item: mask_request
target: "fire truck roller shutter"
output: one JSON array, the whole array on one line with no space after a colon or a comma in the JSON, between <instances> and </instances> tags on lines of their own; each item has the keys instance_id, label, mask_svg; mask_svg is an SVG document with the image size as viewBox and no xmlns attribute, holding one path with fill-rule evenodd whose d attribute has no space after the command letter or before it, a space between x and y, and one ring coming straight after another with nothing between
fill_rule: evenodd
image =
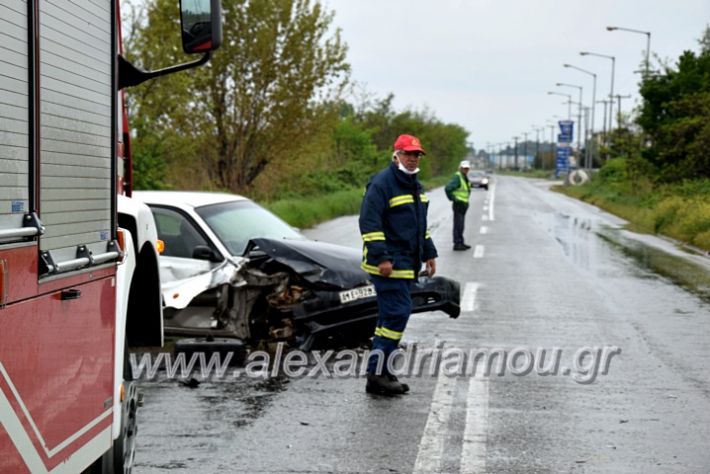
<instances>
[{"instance_id":1,"label":"fire truck roller shutter","mask_svg":"<svg viewBox=\"0 0 710 474\"><path fill-rule=\"evenodd\" d=\"M25 0L0 0L0 67L0 230L18 229L23 227L23 215L30 211L29 206L29 100L28 31L27 4Z\"/></svg>"},{"instance_id":2,"label":"fire truck roller shutter","mask_svg":"<svg viewBox=\"0 0 710 474\"><path fill-rule=\"evenodd\" d=\"M93 255L106 253L111 236L112 170L112 115L115 106L112 102L112 55L110 2L68 2L64 0L44 0L39 3L40 43L40 217L46 228L45 234L40 238L40 251L49 252L55 263L76 259L78 246L85 245Z\"/></svg>"}]
</instances>

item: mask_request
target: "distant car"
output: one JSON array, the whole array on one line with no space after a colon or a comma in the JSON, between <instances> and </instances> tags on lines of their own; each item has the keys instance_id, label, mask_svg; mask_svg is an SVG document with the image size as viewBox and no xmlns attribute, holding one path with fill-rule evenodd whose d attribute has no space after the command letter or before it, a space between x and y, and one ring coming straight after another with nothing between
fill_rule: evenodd
<instances>
[{"instance_id":1,"label":"distant car","mask_svg":"<svg viewBox=\"0 0 710 474\"><path fill-rule=\"evenodd\" d=\"M376 294L367 274L360 269L361 250L308 239L270 212L245 197L227 194L190 192L149 191L133 193L133 197L146 203L152 210L164 248L159 262L164 303L165 334L224 337L234 337L253 343L265 340L284 340L296 347L307 349L322 340L361 340L373 334L377 316ZM460 284L450 279L436 276L432 278L420 277L413 286L414 312L442 310L451 317L459 317Z\"/></svg>"},{"instance_id":2,"label":"distant car","mask_svg":"<svg viewBox=\"0 0 710 474\"><path fill-rule=\"evenodd\" d=\"M479 171L472 171L468 173L468 178L471 184L471 187L476 188L483 188L488 190L490 181L490 177L486 173Z\"/></svg>"}]
</instances>

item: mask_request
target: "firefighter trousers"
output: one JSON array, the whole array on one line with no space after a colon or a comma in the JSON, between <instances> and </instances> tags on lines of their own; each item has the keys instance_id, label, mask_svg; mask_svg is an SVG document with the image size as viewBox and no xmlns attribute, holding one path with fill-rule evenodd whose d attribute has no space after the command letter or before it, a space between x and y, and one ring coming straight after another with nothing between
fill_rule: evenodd
<instances>
[{"instance_id":1,"label":"firefighter trousers","mask_svg":"<svg viewBox=\"0 0 710 474\"><path fill-rule=\"evenodd\" d=\"M407 279L385 278L372 275L370 278L374 285L377 293L378 313L378 318L372 345L372 349L368 362L368 374L388 374L387 363L392 352L397 348L406 326L412 310L412 301L411 294L412 280Z\"/></svg>"}]
</instances>

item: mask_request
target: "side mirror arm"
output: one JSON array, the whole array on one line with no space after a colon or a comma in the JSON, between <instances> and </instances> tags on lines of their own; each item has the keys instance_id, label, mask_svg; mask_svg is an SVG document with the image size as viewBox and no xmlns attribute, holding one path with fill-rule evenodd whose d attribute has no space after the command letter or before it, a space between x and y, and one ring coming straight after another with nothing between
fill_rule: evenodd
<instances>
[{"instance_id":1,"label":"side mirror arm","mask_svg":"<svg viewBox=\"0 0 710 474\"><path fill-rule=\"evenodd\" d=\"M199 60L167 67L153 71L146 71L132 64L121 55L118 55L118 90L138 85L146 81L154 78L171 74L185 70L195 68L205 64L211 59L211 52L207 51Z\"/></svg>"}]
</instances>

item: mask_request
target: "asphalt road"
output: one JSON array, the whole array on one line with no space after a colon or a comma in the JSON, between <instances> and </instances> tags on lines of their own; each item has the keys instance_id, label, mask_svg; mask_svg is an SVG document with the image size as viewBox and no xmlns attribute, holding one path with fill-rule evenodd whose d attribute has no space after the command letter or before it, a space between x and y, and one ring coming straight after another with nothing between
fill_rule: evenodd
<instances>
[{"instance_id":1,"label":"asphalt road","mask_svg":"<svg viewBox=\"0 0 710 474\"><path fill-rule=\"evenodd\" d=\"M439 250L438 272L462 282L464 312L456 321L437 313L413 315L403 341L417 350L438 347L449 350L501 352L518 359L499 374L447 377L443 373L406 378L412 389L408 395L392 398L367 396L362 378L278 378L205 382L192 389L164 377L141 383L146 402L141 412L135 472L280 472L706 472L710 470L710 266L706 257L690 254L663 240L622 230L624 222L595 208L549 191L545 182L498 176L490 191L475 190L467 216L465 237L474 248L464 253L451 250L451 210L441 188L430 193L430 230ZM360 247L356 217L343 217L306 232L311 238ZM558 375L522 374L528 355L536 356L538 348L561 351ZM606 350L607 371L585 372L574 364L576 352L585 348Z\"/></svg>"}]
</instances>

